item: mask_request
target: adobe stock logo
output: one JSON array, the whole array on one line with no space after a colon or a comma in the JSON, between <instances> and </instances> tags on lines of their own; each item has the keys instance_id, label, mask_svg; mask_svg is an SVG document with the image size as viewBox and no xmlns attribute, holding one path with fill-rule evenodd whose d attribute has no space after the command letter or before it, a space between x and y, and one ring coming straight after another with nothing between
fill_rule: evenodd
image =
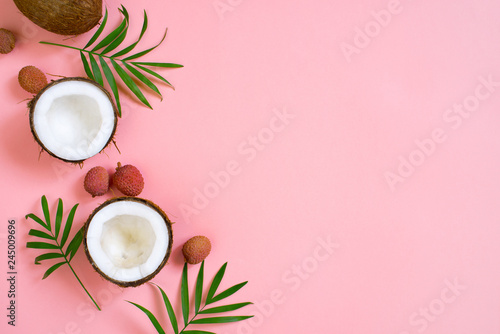
<instances>
[{"instance_id":1,"label":"adobe stock logo","mask_svg":"<svg viewBox=\"0 0 500 334\"><path fill-rule=\"evenodd\" d=\"M22 23L20 35L19 42L22 43L28 43L33 41L36 37L37 36L41 29L23 15L21 18Z\"/></svg>"},{"instance_id":2,"label":"adobe stock logo","mask_svg":"<svg viewBox=\"0 0 500 334\"><path fill-rule=\"evenodd\" d=\"M362 28L355 26L354 31L354 36L352 44L344 42L340 43L340 48L344 56L348 62L352 62L352 56L356 54L360 54L362 50L366 48L371 44L372 40L381 34L382 30L390 24L394 16L398 15L403 11L403 7L401 5L400 0L391 0L387 5L386 9L382 9L378 11L371 11L371 15L372 19L365 23Z\"/></svg>"},{"instance_id":3,"label":"adobe stock logo","mask_svg":"<svg viewBox=\"0 0 500 334\"><path fill-rule=\"evenodd\" d=\"M458 277L452 280L446 279L444 282L445 287L440 292L439 297L432 300L427 304L419 308L419 310L411 314L408 319L409 325L413 328L409 331L403 331L398 334L410 334L414 332L422 333L443 314L451 307L451 304L455 303L462 293L467 287L458 281Z\"/></svg>"},{"instance_id":4,"label":"adobe stock logo","mask_svg":"<svg viewBox=\"0 0 500 334\"><path fill-rule=\"evenodd\" d=\"M221 192L228 187L235 176L241 174L245 165L255 160L261 152L273 142L276 136L287 128L296 116L288 111L286 108L278 109L273 109L273 115L269 120L268 125L262 128L254 134L249 136L238 144L236 148L238 158L227 161L222 170L208 172L209 180L202 186L193 188L193 196L190 204L182 203L179 206L185 222L190 224L192 216L199 215Z\"/></svg>"},{"instance_id":5,"label":"adobe stock logo","mask_svg":"<svg viewBox=\"0 0 500 334\"><path fill-rule=\"evenodd\" d=\"M429 135L424 138L414 140L414 149L406 155L399 155L396 169L393 171L385 171L384 177L391 191L395 191L397 185L404 182L416 172L416 170L424 164L448 138L448 133L452 130L458 130L463 125L464 121L468 119L480 108L481 104L492 96L500 85L500 81L495 81L491 74L486 77L482 76L478 78L479 83L477 84L473 93L468 95L460 103L455 103L444 111L442 115L443 122L449 127L448 131L443 127L437 127L432 130Z\"/></svg>"},{"instance_id":6,"label":"adobe stock logo","mask_svg":"<svg viewBox=\"0 0 500 334\"><path fill-rule=\"evenodd\" d=\"M227 12L231 12L243 2L243 0L217 0L213 2L213 6L218 16L221 21L225 19L225 16Z\"/></svg>"},{"instance_id":7,"label":"adobe stock logo","mask_svg":"<svg viewBox=\"0 0 500 334\"><path fill-rule=\"evenodd\" d=\"M325 237L321 236L316 238L316 244L309 256L304 257L283 272L281 278L281 282L283 286L273 289L268 295L268 297L254 302L252 313L254 317L238 324L236 330L236 334L247 334L262 333L257 329L265 325L266 320L272 317L281 305L285 304L293 295L297 291L325 265L340 248L340 244L332 240L332 237L329 235Z\"/></svg>"},{"instance_id":8,"label":"adobe stock logo","mask_svg":"<svg viewBox=\"0 0 500 334\"><path fill-rule=\"evenodd\" d=\"M70 320L63 325L62 328L56 330L56 332L50 332L47 334L80 334L85 332L84 327L88 324L94 322L98 316L99 312L91 302L82 302L75 308L75 316L79 316L76 319ZM95 296L99 303L103 307L109 305L115 301L115 297L123 292L123 288L113 284L109 284L108 287L101 289Z\"/></svg>"}]
</instances>

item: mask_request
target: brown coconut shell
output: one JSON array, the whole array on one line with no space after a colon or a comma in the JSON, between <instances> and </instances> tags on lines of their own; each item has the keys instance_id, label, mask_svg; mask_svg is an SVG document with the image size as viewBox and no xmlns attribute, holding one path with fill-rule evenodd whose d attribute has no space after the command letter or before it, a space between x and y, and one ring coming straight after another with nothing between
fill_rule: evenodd
<instances>
[{"instance_id":1,"label":"brown coconut shell","mask_svg":"<svg viewBox=\"0 0 500 334\"><path fill-rule=\"evenodd\" d=\"M79 160L69 160L62 158L58 156L47 148L37 135L34 124L34 117L35 108L36 104L41 96L51 87L60 83L67 81L84 81L93 84L105 93L113 107L114 111L114 127L112 131L111 135L109 139L101 151L105 149L113 140L116 131L118 120L118 110L110 94L106 89L101 86L96 82L87 78L79 77L68 77L53 81L43 88L28 104L29 112L30 128L33 136L35 140L40 146L42 150L46 152L50 155L60 160L68 163L77 164L82 164L87 159Z\"/></svg>"},{"instance_id":2,"label":"brown coconut shell","mask_svg":"<svg viewBox=\"0 0 500 334\"><path fill-rule=\"evenodd\" d=\"M88 218L84 226L84 237L83 239L84 251L89 261L95 270L105 279L121 287L135 287L144 284L156 276L160 272L167 262L170 256L172 250L173 240L172 222L170 221L168 217L162 209L151 201L141 198L136 197L122 196L123 197L118 197L108 200L96 208ZM95 263L88 249L87 238L88 230L94 216L103 208L111 204L120 201L131 201L138 202L147 206L158 212L165 222L169 235L169 245L166 253L162 261L156 270L151 274L139 280L128 282L116 280L103 273Z\"/></svg>"},{"instance_id":3,"label":"brown coconut shell","mask_svg":"<svg viewBox=\"0 0 500 334\"><path fill-rule=\"evenodd\" d=\"M102 0L13 0L20 11L31 21L42 28L51 32L62 35L78 35L87 32L98 24L102 16Z\"/></svg>"}]
</instances>

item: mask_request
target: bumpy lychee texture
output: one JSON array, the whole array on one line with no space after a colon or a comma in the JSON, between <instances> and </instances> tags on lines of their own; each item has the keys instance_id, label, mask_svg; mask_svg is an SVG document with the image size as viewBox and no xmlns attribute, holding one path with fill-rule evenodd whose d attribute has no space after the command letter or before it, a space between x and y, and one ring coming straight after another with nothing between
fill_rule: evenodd
<instances>
[{"instance_id":1,"label":"bumpy lychee texture","mask_svg":"<svg viewBox=\"0 0 500 334\"><path fill-rule=\"evenodd\" d=\"M93 196L91 197L101 196L107 193L109 189L109 181L110 177L106 169L100 166L97 166L90 169L87 173L84 180L84 187L87 192Z\"/></svg>"},{"instance_id":2,"label":"bumpy lychee texture","mask_svg":"<svg viewBox=\"0 0 500 334\"><path fill-rule=\"evenodd\" d=\"M127 196L138 196L142 191L144 187L144 179L142 175L138 169L134 166L129 164L122 166L121 163L118 163L115 173L113 177L113 183L120 192Z\"/></svg>"},{"instance_id":3,"label":"bumpy lychee texture","mask_svg":"<svg viewBox=\"0 0 500 334\"><path fill-rule=\"evenodd\" d=\"M19 73L18 78L19 83L22 88L28 92L35 94L37 94L41 89L45 87L48 83L47 79L44 73L39 69L34 66L30 65L22 68Z\"/></svg>"},{"instance_id":4,"label":"bumpy lychee texture","mask_svg":"<svg viewBox=\"0 0 500 334\"><path fill-rule=\"evenodd\" d=\"M2 28L0 28L0 54L5 54L9 53L14 49L15 45L15 38L14 34L10 31L6 29Z\"/></svg>"},{"instance_id":5,"label":"bumpy lychee texture","mask_svg":"<svg viewBox=\"0 0 500 334\"><path fill-rule=\"evenodd\" d=\"M211 250L211 242L207 237L203 236L195 236L191 238L183 245L182 252L187 263L192 264L196 264L202 262L209 254Z\"/></svg>"}]
</instances>

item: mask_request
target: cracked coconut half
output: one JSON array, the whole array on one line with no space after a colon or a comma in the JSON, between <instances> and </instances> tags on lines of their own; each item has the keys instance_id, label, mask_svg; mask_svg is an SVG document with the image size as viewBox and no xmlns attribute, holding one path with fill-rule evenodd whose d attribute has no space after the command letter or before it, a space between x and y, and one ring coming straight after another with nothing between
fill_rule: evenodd
<instances>
[{"instance_id":1,"label":"cracked coconut half","mask_svg":"<svg viewBox=\"0 0 500 334\"><path fill-rule=\"evenodd\" d=\"M171 223L167 216L158 206L147 200L134 197L119 197L107 201L98 207L91 215L85 225L84 242L84 250L90 262L96 271L104 278L120 286L125 287L137 286L150 280L161 270L166 263L171 252L173 239Z\"/></svg>"},{"instance_id":2,"label":"cracked coconut half","mask_svg":"<svg viewBox=\"0 0 500 334\"><path fill-rule=\"evenodd\" d=\"M117 125L117 109L108 92L94 81L85 78L73 77L53 81L43 88L33 99L29 104L30 112L30 125L34 138L46 152L55 157L66 162L75 163L80 163L102 151L112 141Z\"/></svg>"}]
</instances>

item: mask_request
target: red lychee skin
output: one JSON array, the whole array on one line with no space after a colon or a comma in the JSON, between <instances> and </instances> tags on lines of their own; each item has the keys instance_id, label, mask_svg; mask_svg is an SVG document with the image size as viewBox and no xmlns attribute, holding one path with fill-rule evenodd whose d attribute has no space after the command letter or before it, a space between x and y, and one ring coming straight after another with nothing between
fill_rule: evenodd
<instances>
[{"instance_id":1,"label":"red lychee skin","mask_svg":"<svg viewBox=\"0 0 500 334\"><path fill-rule=\"evenodd\" d=\"M195 236L191 238L183 245L182 252L187 263L192 264L197 264L203 261L209 254L211 250L211 242L207 237L203 236Z\"/></svg>"},{"instance_id":2,"label":"red lychee skin","mask_svg":"<svg viewBox=\"0 0 500 334\"><path fill-rule=\"evenodd\" d=\"M107 193L109 189L109 178L110 180L109 174L105 168L100 166L97 166L90 169L87 173L84 180L84 187L87 192L93 196L91 197L101 196Z\"/></svg>"},{"instance_id":3,"label":"red lychee skin","mask_svg":"<svg viewBox=\"0 0 500 334\"><path fill-rule=\"evenodd\" d=\"M141 173L135 166L131 165L126 165L122 166L119 162L113 177L113 183L120 192L127 196L138 196L142 191L144 187L144 179Z\"/></svg>"}]
</instances>

